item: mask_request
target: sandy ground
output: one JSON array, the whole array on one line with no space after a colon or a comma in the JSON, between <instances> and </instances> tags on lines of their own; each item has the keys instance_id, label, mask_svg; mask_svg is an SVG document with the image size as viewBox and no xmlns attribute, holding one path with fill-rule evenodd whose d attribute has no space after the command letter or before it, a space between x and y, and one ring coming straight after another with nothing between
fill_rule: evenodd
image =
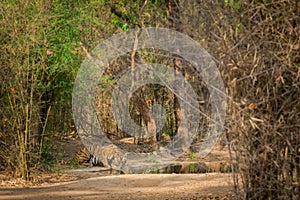
<instances>
[{"instance_id":1,"label":"sandy ground","mask_svg":"<svg viewBox=\"0 0 300 200\"><path fill-rule=\"evenodd\" d=\"M231 199L233 187L231 174L212 173L208 174L140 174L118 175L111 175L105 176L93 175L93 177L80 179L75 181L37 186L18 188L0 188L0 199L2 200L16 199L45 200L49 199L53 200L74 199L166 199Z\"/></svg>"},{"instance_id":2,"label":"sandy ground","mask_svg":"<svg viewBox=\"0 0 300 200\"><path fill-rule=\"evenodd\" d=\"M142 199L156 200L189 199L233 199L233 190L232 175L223 173L191 174L137 174L113 175L105 173L94 167L95 168L86 168L65 173L53 174L44 172L36 173L32 182L27 183L19 179L14 179L4 173L0 177L0 200L16 200L20 199L41 200L54 199L54 200L77 199L131 199L135 200ZM59 151L64 153L66 162L74 157L77 151L83 147L78 138L74 140L68 139L65 141L57 141L56 147L62 149ZM206 163L214 162L219 163L229 160L228 152L220 146L216 145L211 153L205 158L199 161ZM214 171L218 171L220 167L216 166ZM189 155L187 158L190 161ZM215 167L209 166L213 169Z\"/></svg>"}]
</instances>

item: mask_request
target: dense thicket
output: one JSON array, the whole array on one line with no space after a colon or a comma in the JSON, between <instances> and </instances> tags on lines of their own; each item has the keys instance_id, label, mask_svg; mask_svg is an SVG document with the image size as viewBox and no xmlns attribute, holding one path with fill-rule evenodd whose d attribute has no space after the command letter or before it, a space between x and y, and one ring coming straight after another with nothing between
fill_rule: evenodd
<instances>
[{"instance_id":1,"label":"dense thicket","mask_svg":"<svg viewBox=\"0 0 300 200\"><path fill-rule=\"evenodd\" d=\"M61 132L71 125L71 99L73 83L77 71L84 57L100 42L114 34L138 27L161 27L174 29L188 35L201 44L215 59L226 86L228 105L225 132L232 159L232 166L237 197L251 199L291 199L299 197L300 167L300 41L300 4L298 0L260 1L249 0L199 1L169 0L133 1L129 0L117 1L60 1L24 0L20 1L1 1L0 6L0 122L0 169L18 171L24 178L28 178L30 169L40 167L48 151L43 142L45 134L50 137L54 129ZM137 99L133 97L130 108L135 122L142 125L147 124L146 115L137 107L149 107L158 101L167 104L167 124L155 140L159 141L162 135L174 136L180 123L180 107L174 94L166 88L156 85L149 85L136 92ZM110 107L111 92L122 71L132 64L132 53L115 60L105 73L105 79L99 84L97 100L98 114L101 118L100 122L108 134L115 137L127 136L116 126ZM203 92L206 87L201 78L190 66L182 70L179 65L189 66L182 58L159 50L145 50L135 53L134 58L137 63L142 59L148 62L157 62L166 64L183 74L202 98L207 99L207 91ZM209 102L203 108L209 110ZM206 126L206 121L202 121L201 125ZM199 130L205 131L205 127Z\"/></svg>"}]
</instances>

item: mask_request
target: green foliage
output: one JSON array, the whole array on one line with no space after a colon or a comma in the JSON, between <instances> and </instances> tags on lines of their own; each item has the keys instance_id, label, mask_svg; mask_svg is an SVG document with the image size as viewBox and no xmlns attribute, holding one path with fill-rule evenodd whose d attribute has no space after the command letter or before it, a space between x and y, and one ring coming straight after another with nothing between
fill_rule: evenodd
<instances>
[{"instance_id":1,"label":"green foliage","mask_svg":"<svg viewBox=\"0 0 300 200\"><path fill-rule=\"evenodd\" d=\"M113 18L111 22L116 25L120 28L125 32L129 31L129 27L128 23L124 23L120 21L118 17L114 14L112 14L112 18Z\"/></svg>"},{"instance_id":2,"label":"green foliage","mask_svg":"<svg viewBox=\"0 0 300 200\"><path fill-rule=\"evenodd\" d=\"M57 163L57 158L58 160L56 153L55 154L52 152L53 148L53 142L50 140L48 139L44 141L42 147L42 153L41 155L44 162L42 163L53 164Z\"/></svg>"},{"instance_id":3,"label":"green foliage","mask_svg":"<svg viewBox=\"0 0 300 200\"><path fill-rule=\"evenodd\" d=\"M193 152L191 152L189 156L192 161L195 157L195 153Z\"/></svg>"},{"instance_id":4,"label":"green foliage","mask_svg":"<svg viewBox=\"0 0 300 200\"><path fill-rule=\"evenodd\" d=\"M195 169L195 165L193 164L189 164L189 171L190 173L194 173L196 168Z\"/></svg>"},{"instance_id":5,"label":"green foliage","mask_svg":"<svg viewBox=\"0 0 300 200\"><path fill-rule=\"evenodd\" d=\"M163 14L165 20L167 16L166 11L164 8L164 2L155 0L151 0L150 2L146 2L142 0L135 1L131 0L122 0L117 3L113 2L105 4L110 7L111 13L111 23L115 25L116 27L120 28L125 32L129 31L131 27L134 28L148 26L156 26L158 22L154 19L161 19L157 15L161 16Z\"/></svg>"},{"instance_id":6,"label":"green foliage","mask_svg":"<svg viewBox=\"0 0 300 200\"><path fill-rule=\"evenodd\" d=\"M9 119L6 126L0 124L0 141L6 141L7 157L1 164L8 165L17 170L21 171L24 178L28 180L28 166L33 166L40 161L47 163L59 155L53 156L50 149L43 142L43 136L45 132L52 138L50 130L64 131L72 122L71 111L71 99L74 77L85 55L81 43L98 44L100 36L91 31L91 27L101 30L101 37L109 32L110 26L103 23L104 18L96 15L98 13L108 13L107 9L103 9L101 2L86 2L74 0L64 1L40 1L18 0L16 1L0 1L0 50L1 54L0 87L0 119ZM50 117L46 125L46 117ZM10 148L18 150L9 151Z\"/></svg>"},{"instance_id":7,"label":"green foliage","mask_svg":"<svg viewBox=\"0 0 300 200\"><path fill-rule=\"evenodd\" d=\"M149 174L154 173L158 173L156 172L160 169L157 167L150 167L152 168L148 168L144 173Z\"/></svg>"},{"instance_id":8,"label":"green foliage","mask_svg":"<svg viewBox=\"0 0 300 200\"><path fill-rule=\"evenodd\" d=\"M62 102L70 102L71 100L72 83L75 77L77 69L78 69L82 60L82 56L78 55L77 51L80 49L80 31L76 23L81 17L79 12L72 7L72 4L67 4L64 2L58 2L53 4L51 10L51 14L59 17L52 17L49 22L51 24L45 32L47 44L46 45L48 51L52 52L47 61L47 67L45 77L45 85L49 85L50 81L50 87L46 88L48 92L52 92L56 99Z\"/></svg>"},{"instance_id":9,"label":"green foliage","mask_svg":"<svg viewBox=\"0 0 300 200\"><path fill-rule=\"evenodd\" d=\"M230 6L231 7L234 9L239 9L241 4L240 1L241 0L224 0L225 4L226 7Z\"/></svg>"}]
</instances>

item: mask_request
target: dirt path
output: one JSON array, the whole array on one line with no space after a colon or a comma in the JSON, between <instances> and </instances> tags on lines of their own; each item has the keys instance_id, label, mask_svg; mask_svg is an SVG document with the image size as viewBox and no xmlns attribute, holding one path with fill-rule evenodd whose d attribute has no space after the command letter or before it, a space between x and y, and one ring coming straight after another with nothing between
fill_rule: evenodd
<instances>
[{"instance_id":1,"label":"dirt path","mask_svg":"<svg viewBox=\"0 0 300 200\"><path fill-rule=\"evenodd\" d=\"M0 188L0 199L19 199L42 200L53 199L57 200L70 199L171 199L208 199L215 199L228 199L233 188L230 174L225 174L214 173L210 174L142 174L120 175L100 176L82 179L66 183L53 184L45 186L39 186L23 188Z\"/></svg>"}]
</instances>

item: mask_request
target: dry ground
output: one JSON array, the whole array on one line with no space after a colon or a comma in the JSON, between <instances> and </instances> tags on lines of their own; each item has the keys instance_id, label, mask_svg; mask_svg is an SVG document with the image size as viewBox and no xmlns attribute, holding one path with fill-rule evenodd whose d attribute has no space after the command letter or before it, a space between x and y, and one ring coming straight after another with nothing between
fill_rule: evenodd
<instances>
[{"instance_id":1,"label":"dry ground","mask_svg":"<svg viewBox=\"0 0 300 200\"><path fill-rule=\"evenodd\" d=\"M28 199L32 200L49 199L61 200L68 199L171 199L228 199L232 198L232 191L233 187L230 174L210 173L212 174L142 174L120 175L109 175L104 176L98 175L93 177L80 179L75 181L61 183L47 184L43 184L39 186L6 188L0 188L0 199L6 200L11 199Z\"/></svg>"},{"instance_id":2,"label":"dry ground","mask_svg":"<svg viewBox=\"0 0 300 200\"><path fill-rule=\"evenodd\" d=\"M46 171L37 173L33 177L33 181L29 182L25 182L20 179L14 179L8 174L0 174L0 200L19 199L42 200L53 199L57 200L72 199L166 199L232 199L233 195L233 185L231 175L223 173L191 174L140 174L112 175L101 172L93 172L81 170L78 172L74 172L59 171L54 173L50 173ZM74 157L76 153L83 146L78 138L64 138L64 140L56 141L55 148L64 155L63 159L65 163ZM213 161L217 163L228 159L228 153L217 145L212 152L202 161L207 162Z\"/></svg>"}]
</instances>

